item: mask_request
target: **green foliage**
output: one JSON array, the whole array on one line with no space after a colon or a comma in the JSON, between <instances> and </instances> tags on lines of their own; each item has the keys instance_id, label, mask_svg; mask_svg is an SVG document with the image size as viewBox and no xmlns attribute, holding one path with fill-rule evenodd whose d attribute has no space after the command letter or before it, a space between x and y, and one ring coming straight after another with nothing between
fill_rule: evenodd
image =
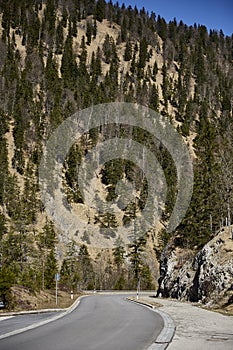
<instances>
[{"instance_id":1,"label":"green foliage","mask_svg":"<svg viewBox=\"0 0 233 350\"><path fill-rule=\"evenodd\" d=\"M96 87L98 83L98 81L102 73L101 60L101 56L100 49L99 47L96 54L96 56L94 52L92 53L91 66L90 68L91 82L92 87L96 89Z\"/></svg>"},{"instance_id":2,"label":"green foliage","mask_svg":"<svg viewBox=\"0 0 233 350\"><path fill-rule=\"evenodd\" d=\"M132 46L130 41L127 41L126 44L126 46L124 54L124 60L126 61L130 61L132 57Z\"/></svg>"},{"instance_id":3,"label":"green foliage","mask_svg":"<svg viewBox=\"0 0 233 350\"><path fill-rule=\"evenodd\" d=\"M53 248L49 253L47 257L47 259L45 263L44 277L45 283L45 287L46 289L50 289L55 287L55 274L56 274L58 269L57 266L57 262L55 256Z\"/></svg>"},{"instance_id":4,"label":"green foliage","mask_svg":"<svg viewBox=\"0 0 233 350\"><path fill-rule=\"evenodd\" d=\"M85 38L83 35L81 43L81 51L79 65L78 69L79 77L82 81L82 83L88 83L88 78L89 78L86 65L87 55L87 51L85 42Z\"/></svg>"},{"instance_id":5,"label":"green foliage","mask_svg":"<svg viewBox=\"0 0 233 350\"><path fill-rule=\"evenodd\" d=\"M114 290L121 290L126 289L126 284L127 286L126 282L127 284L126 278L124 273L121 273L121 274L117 276L117 278L116 282L114 286Z\"/></svg>"},{"instance_id":6,"label":"green foliage","mask_svg":"<svg viewBox=\"0 0 233 350\"><path fill-rule=\"evenodd\" d=\"M7 266L13 271L16 276L15 283L24 284L24 278L25 272L29 270L30 265L29 262L29 255L33 256L34 252L32 236L27 232L25 227L19 222L16 222L12 228L4 238L2 242L2 262L3 266Z\"/></svg>"},{"instance_id":7,"label":"green foliage","mask_svg":"<svg viewBox=\"0 0 233 350\"><path fill-rule=\"evenodd\" d=\"M94 289L94 274L93 265L87 248L85 245L81 245L78 256L79 269L80 273L80 287L85 290L92 289Z\"/></svg>"},{"instance_id":8,"label":"green foliage","mask_svg":"<svg viewBox=\"0 0 233 350\"><path fill-rule=\"evenodd\" d=\"M157 21L157 31L158 35L163 39L161 40L165 40L167 36L167 25L164 18L161 18L159 14L158 16Z\"/></svg>"},{"instance_id":9,"label":"green foliage","mask_svg":"<svg viewBox=\"0 0 233 350\"><path fill-rule=\"evenodd\" d=\"M221 170L217 161L216 154L217 150L216 135L216 130L212 123L210 123L207 113L205 101L202 105L202 112L199 124L198 125L198 133L195 141L196 151L200 161L194 167L195 172L193 196L188 212L179 230L180 233L183 238L183 245L202 247L212 236L210 221L210 215L213 219L212 227L218 227L220 218L221 208L221 199L217 190L218 175Z\"/></svg>"},{"instance_id":10,"label":"green foliage","mask_svg":"<svg viewBox=\"0 0 233 350\"><path fill-rule=\"evenodd\" d=\"M156 77L158 73L158 66L156 61L155 60L153 67L152 77L153 81L156 81Z\"/></svg>"},{"instance_id":11,"label":"green foliage","mask_svg":"<svg viewBox=\"0 0 233 350\"><path fill-rule=\"evenodd\" d=\"M81 164L82 157L84 156L84 151L78 146L73 146L70 151L65 164L65 177L66 183L68 187L66 188L67 192L68 199L77 203L83 203L83 200L82 195L79 189L77 181L77 165Z\"/></svg>"},{"instance_id":12,"label":"green foliage","mask_svg":"<svg viewBox=\"0 0 233 350\"><path fill-rule=\"evenodd\" d=\"M92 29L93 38L96 39L97 33L97 23L95 19L94 22Z\"/></svg>"},{"instance_id":13,"label":"green foliage","mask_svg":"<svg viewBox=\"0 0 233 350\"><path fill-rule=\"evenodd\" d=\"M36 222L36 218L39 207L37 191L37 184L35 178L35 171L32 164L28 163L27 168L25 172L25 181L24 190L22 196L22 207L21 218L25 224L33 224Z\"/></svg>"},{"instance_id":14,"label":"green foliage","mask_svg":"<svg viewBox=\"0 0 233 350\"><path fill-rule=\"evenodd\" d=\"M140 41L139 55L138 68L140 69L144 69L145 67L146 62L148 57L148 51L147 53L148 45L147 41L145 37L143 37Z\"/></svg>"},{"instance_id":15,"label":"green foliage","mask_svg":"<svg viewBox=\"0 0 233 350\"><path fill-rule=\"evenodd\" d=\"M7 179L6 180L4 191L4 205L5 203L7 213L11 220L14 222L20 219L21 210L20 199L20 190L18 185L17 184L17 177L14 175L8 175Z\"/></svg>"},{"instance_id":16,"label":"green foliage","mask_svg":"<svg viewBox=\"0 0 233 350\"><path fill-rule=\"evenodd\" d=\"M129 246L129 255L132 266L133 274L134 272L135 281L137 282L141 274L143 265L142 258L142 253L144 252L146 243L146 237L142 236L139 236L138 239L135 235L132 242Z\"/></svg>"},{"instance_id":17,"label":"green foliage","mask_svg":"<svg viewBox=\"0 0 233 350\"><path fill-rule=\"evenodd\" d=\"M51 250L49 249L54 249L56 240L56 234L55 232L53 223L49 222L46 222L46 223L42 229L42 230L39 236L39 242L38 242L41 249L46 249Z\"/></svg>"},{"instance_id":18,"label":"green foliage","mask_svg":"<svg viewBox=\"0 0 233 350\"><path fill-rule=\"evenodd\" d=\"M7 233L6 220L5 216L1 213L0 214L0 240L2 239L4 234Z\"/></svg>"},{"instance_id":19,"label":"green foliage","mask_svg":"<svg viewBox=\"0 0 233 350\"><path fill-rule=\"evenodd\" d=\"M61 21L59 21L57 26L56 33L56 54L62 54L63 44L64 46L63 40L64 42L63 26L63 22Z\"/></svg>"},{"instance_id":20,"label":"green foliage","mask_svg":"<svg viewBox=\"0 0 233 350\"><path fill-rule=\"evenodd\" d=\"M78 258L78 248L74 241L69 244L69 245L67 250L65 259L63 261L61 269L61 279L60 283L66 286L69 290L69 291L73 290L73 291L77 289L78 284L80 280L80 276Z\"/></svg>"},{"instance_id":21,"label":"green foliage","mask_svg":"<svg viewBox=\"0 0 233 350\"><path fill-rule=\"evenodd\" d=\"M121 159L116 159L108 162L106 162L105 167L101 170L102 180L103 184L108 185L116 185L119 180L123 177L124 165L124 161ZM114 198L109 198L109 200L112 200Z\"/></svg>"},{"instance_id":22,"label":"green foliage","mask_svg":"<svg viewBox=\"0 0 233 350\"><path fill-rule=\"evenodd\" d=\"M5 191L6 183L8 175L8 159L7 155L8 153L7 148L7 144L5 136L7 129L6 121L4 116L2 116L0 120L0 176L1 180L0 185L0 205L3 205L5 201Z\"/></svg>"},{"instance_id":23,"label":"green foliage","mask_svg":"<svg viewBox=\"0 0 233 350\"><path fill-rule=\"evenodd\" d=\"M1 298L8 309L10 308L13 301L11 293L11 287L13 286L15 279L15 275L9 267L5 266L3 266L0 270L0 298Z\"/></svg>"},{"instance_id":24,"label":"green foliage","mask_svg":"<svg viewBox=\"0 0 233 350\"><path fill-rule=\"evenodd\" d=\"M168 106L168 102L170 95L169 82L168 71L167 73L167 68L166 64L163 64L162 70L162 74L163 78L162 84L163 102L166 110Z\"/></svg>"},{"instance_id":25,"label":"green foliage","mask_svg":"<svg viewBox=\"0 0 233 350\"><path fill-rule=\"evenodd\" d=\"M71 33L73 37L77 37L77 19L76 15L74 15L70 18L71 28Z\"/></svg>"},{"instance_id":26,"label":"green foliage","mask_svg":"<svg viewBox=\"0 0 233 350\"><path fill-rule=\"evenodd\" d=\"M144 263L142 266L140 274L140 288L143 290L150 290L154 289L152 274L151 275L150 267L146 264Z\"/></svg>"},{"instance_id":27,"label":"green foliage","mask_svg":"<svg viewBox=\"0 0 233 350\"><path fill-rule=\"evenodd\" d=\"M45 11L45 21L46 21L48 26L48 30L51 36L52 34L53 36L55 29L56 16L55 1L53 0L48 0L47 3L47 5Z\"/></svg>"},{"instance_id":28,"label":"green foliage","mask_svg":"<svg viewBox=\"0 0 233 350\"><path fill-rule=\"evenodd\" d=\"M115 58L116 52L115 43L113 38L108 35L110 34L106 34L102 49L104 54L106 63L108 64L110 63L112 58Z\"/></svg>"},{"instance_id":29,"label":"green foliage","mask_svg":"<svg viewBox=\"0 0 233 350\"><path fill-rule=\"evenodd\" d=\"M18 79L19 77L18 63L19 63L18 57L16 54L14 47L14 45L9 42L8 45L7 49L7 53L5 61L4 68L3 72L5 76L9 82L13 82L13 81Z\"/></svg>"},{"instance_id":30,"label":"green foliage","mask_svg":"<svg viewBox=\"0 0 233 350\"><path fill-rule=\"evenodd\" d=\"M125 251L124 245L122 240L118 237L115 243L115 248L113 250L114 261L116 265L118 270L120 270L124 262L124 257L126 252Z\"/></svg>"},{"instance_id":31,"label":"green foliage","mask_svg":"<svg viewBox=\"0 0 233 350\"><path fill-rule=\"evenodd\" d=\"M95 13L95 19L100 22L105 18L105 14L106 4L105 0L97 0L96 4Z\"/></svg>"},{"instance_id":32,"label":"green foliage","mask_svg":"<svg viewBox=\"0 0 233 350\"><path fill-rule=\"evenodd\" d=\"M136 55L135 51L134 51L131 63L130 70L131 73L134 77L136 70Z\"/></svg>"},{"instance_id":33,"label":"green foliage","mask_svg":"<svg viewBox=\"0 0 233 350\"><path fill-rule=\"evenodd\" d=\"M156 252L158 260L159 258L160 260L160 255L161 253L165 248L169 242L171 237L171 234L167 232L168 231L164 228L163 228L159 231L158 236L158 247L156 247L154 248Z\"/></svg>"},{"instance_id":34,"label":"green foliage","mask_svg":"<svg viewBox=\"0 0 233 350\"><path fill-rule=\"evenodd\" d=\"M102 234L107 238L109 239L110 237L115 238L116 236L114 229L117 228L118 224L115 215L108 212L107 212L103 214L99 212L97 216L95 216L95 220L94 223L96 223L100 224L100 234Z\"/></svg>"},{"instance_id":35,"label":"green foliage","mask_svg":"<svg viewBox=\"0 0 233 350\"><path fill-rule=\"evenodd\" d=\"M69 33L65 42L61 66L61 72L65 88L66 87L74 87L74 86L76 82L78 71L77 64L76 62L72 44L73 40L72 41L72 36L70 24L69 25Z\"/></svg>"},{"instance_id":36,"label":"green foliage","mask_svg":"<svg viewBox=\"0 0 233 350\"><path fill-rule=\"evenodd\" d=\"M122 101L142 104L161 113L166 118L173 119L178 131L192 150L195 176L193 197L186 216L175 234L177 244L198 249L218 230L221 219L227 216L228 205L233 206L231 197L232 187L232 94L233 85L232 68L232 37L225 37L222 31L209 31L202 25L187 26L182 21L178 24L175 19L167 24L165 20L153 13L149 16L144 9L140 10L101 0L79 1L69 0L64 4L60 1L48 0L42 5L41 1L14 1L1 1L0 10L1 17L0 62L0 214L1 260L15 275L15 282L36 288L46 287L54 287L56 233L53 226L48 222L40 229L40 218L45 216L38 189L38 167L43 148L49 135L63 120L79 110L100 103ZM75 249L67 252L62 267L63 284L68 288L90 288L94 286L94 270L98 274L97 285L119 288L136 287L135 275L140 275L142 286L149 289L151 285L150 272L142 251L131 248L129 267L125 261L122 245L118 242L114 250L114 259L100 272L91 259L86 248L82 247L79 257ZM107 202L117 199L116 186L119 180L126 179L134 184L139 198L129 203L124 210L122 223L126 229L135 217L144 207L147 197L148 186L139 168L130 161L117 160L106 163L101 172L101 180L107 191ZM65 162L63 172L64 189L69 204L84 202L77 183L77 167L84 155L100 141L116 136L125 137L122 130L116 132L112 128L93 129L72 147ZM167 184L167 196L162 221L165 227L173 210L177 192L177 174L173 160L164 147L153 141L149 133L131 130L129 134L137 141L154 152L163 169ZM118 219L113 213L95 215L96 225L110 238L115 238ZM116 41L106 31L104 40L98 43L97 27L105 18L114 30L120 26L119 35ZM171 238L165 230L159 233L160 250L164 248ZM85 30L85 36L80 40L79 27ZM88 243L90 238L87 231L82 237ZM41 260L44 265L43 271L39 270ZM123 57L119 55L125 42ZM93 54L89 58L87 44ZM122 59L126 62L122 70Z\"/></svg>"},{"instance_id":37,"label":"green foliage","mask_svg":"<svg viewBox=\"0 0 233 350\"><path fill-rule=\"evenodd\" d=\"M150 108L156 111L157 112L158 112L159 106L159 97L158 90L155 84L153 84L151 88L151 90L149 100L149 108Z\"/></svg>"},{"instance_id":38,"label":"green foliage","mask_svg":"<svg viewBox=\"0 0 233 350\"><path fill-rule=\"evenodd\" d=\"M90 21L87 21L86 33L87 41L87 45L90 45L91 43L92 37L92 33L93 29L92 24Z\"/></svg>"}]
</instances>

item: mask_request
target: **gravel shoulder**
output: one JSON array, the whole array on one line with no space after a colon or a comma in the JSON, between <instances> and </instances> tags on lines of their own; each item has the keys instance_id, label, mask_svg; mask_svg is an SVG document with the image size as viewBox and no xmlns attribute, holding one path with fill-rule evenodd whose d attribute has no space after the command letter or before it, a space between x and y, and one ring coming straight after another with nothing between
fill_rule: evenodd
<instances>
[{"instance_id":1,"label":"gravel shoulder","mask_svg":"<svg viewBox=\"0 0 233 350\"><path fill-rule=\"evenodd\" d=\"M176 331L171 343L167 348L169 350L177 350L184 349L195 350L199 349L212 350L233 350L233 316L228 316L215 312L207 310L189 303L181 302L168 299L154 298L147 296L143 296L139 299L149 303L157 303L161 305L159 309L165 312L172 317L176 327Z\"/></svg>"}]
</instances>

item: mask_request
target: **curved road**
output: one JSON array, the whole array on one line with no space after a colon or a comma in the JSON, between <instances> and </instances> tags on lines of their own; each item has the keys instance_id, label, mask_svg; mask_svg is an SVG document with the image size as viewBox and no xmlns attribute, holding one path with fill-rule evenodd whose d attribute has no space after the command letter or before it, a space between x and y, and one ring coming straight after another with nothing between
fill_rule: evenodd
<instances>
[{"instance_id":1,"label":"curved road","mask_svg":"<svg viewBox=\"0 0 233 350\"><path fill-rule=\"evenodd\" d=\"M71 313L62 318L40 327L0 340L0 350L17 350L21 349L26 350L125 350L142 350L147 349L152 342L156 339L163 327L163 320L158 314L140 305L128 302L123 295L97 295L89 297L83 298L78 307Z\"/></svg>"}]
</instances>

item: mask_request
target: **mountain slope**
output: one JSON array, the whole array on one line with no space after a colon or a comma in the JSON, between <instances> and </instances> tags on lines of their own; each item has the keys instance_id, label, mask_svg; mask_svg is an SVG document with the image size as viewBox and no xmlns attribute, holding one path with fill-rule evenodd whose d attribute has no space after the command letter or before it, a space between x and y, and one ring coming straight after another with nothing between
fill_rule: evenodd
<instances>
[{"instance_id":1,"label":"mountain slope","mask_svg":"<svg viewBox=\"0 0 233 350\"><path fill-rule=\"evenodd\" d=\"M101 1L61 1L55 0L15 1L0 1L0 102L0 160L1 164L0 203L1 272L7 267L13 274L9 283L29 285L33 277L33 288L53 287L54 283L53 276L62 266L63 282L65 286L93 286L93 280L99 286L114 287L118 275L118 287L135 287L138 270L134 254L140 256L140 270L145 288L154 283L158 275L157 260L170 240L174 239L176 248L196 252L216 234L228 215L233 200L231 195L233 166L231 161L233 153L232 134L232 90L233 84L232 61L232 37L225 37L222 32L208 31L204 26L187 26L174 20L167 24L163 18L139 10ZM177 188L177 174L171 156L162 143L157 140L151 141L150 135L136 132L135 140L153 149L165 174L168 190L164 213L158 226L152 229L149 235L147 246L141 245L139 251L134 247L123 247L116 242L115 227L120 224L125 228L142 209L146 199L146 184L141 181L143 175L135 165L125 161L106 164L99 172L99 193L109 201L116 198L116 183L123 179L136 184L137 193L141 196L137 204L133 202L117 217L89 212L82 198L77 182L76 165L101 140L115 135L117 131L113 127L106 130L95 130L87 134L72 147L63 167L64 190L70 205L92 222L98 233L105 227L109 228L107 240L116 245L118 261L110 254L93 249L91 242L91 233L80 228L70 236L58 231L50 221L41 202L38 180L38 168L46 141L59 124L74 113L90 106L117 101L132 102L151 108L167 118L182 136L190 151L194 167L194 192L187 215L172 236L165 231L174 205ZM79 251L82 244L88 245L91 257L85 249ZM86 270L82 259L89 262ZM88 272L90 277L85 280L84 275ZM134 242L136 246L143 242Z\"/></svg>"}]
</instances>

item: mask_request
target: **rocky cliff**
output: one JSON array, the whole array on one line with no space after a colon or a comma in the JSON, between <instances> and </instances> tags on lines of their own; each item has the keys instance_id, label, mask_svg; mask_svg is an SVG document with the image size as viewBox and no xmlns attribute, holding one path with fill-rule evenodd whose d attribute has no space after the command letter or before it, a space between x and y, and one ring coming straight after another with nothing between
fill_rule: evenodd
<instances>
[{"instance_id":1,"label":"rocky cliff","mask_svg":"<svg viewBox=\"0 0 233 350\"><path fill-rule=\"evenodd\" d=\"M233 250L232 227L224 228L196 254L191 251L178 248L171 244L166 248L161 256L160 275L158 295L165 297L169 297L196 302L200 302L208 306L228 306L233 303Z\"/></svg>"}]
</instances>

